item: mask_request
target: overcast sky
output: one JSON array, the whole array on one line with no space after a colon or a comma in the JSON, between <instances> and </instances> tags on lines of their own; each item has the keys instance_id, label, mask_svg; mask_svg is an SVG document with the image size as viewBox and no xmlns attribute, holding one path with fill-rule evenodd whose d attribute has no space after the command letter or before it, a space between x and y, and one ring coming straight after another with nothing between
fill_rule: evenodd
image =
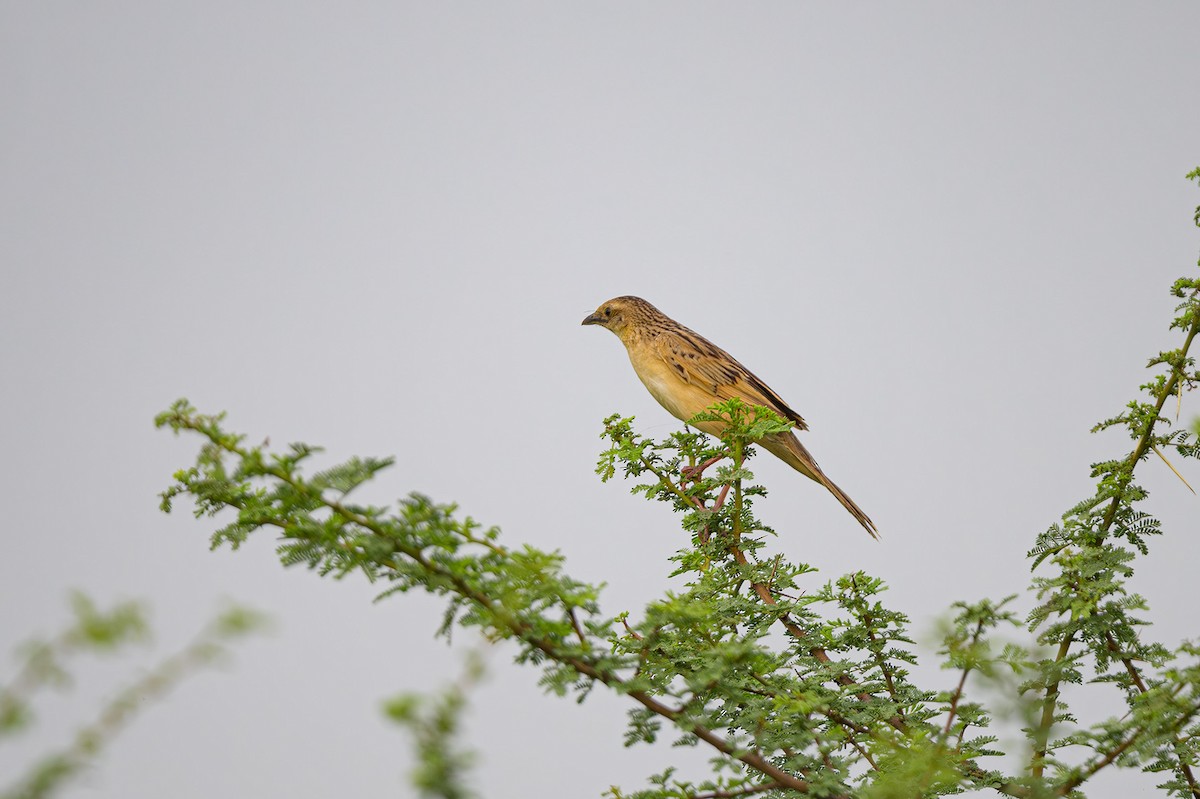
<instances>
[{"instance_id":1,"label":"overcast sky","mask_svg":"<svg viewBox=\"0 0 1200 799\"><path fill-rule=\"evenodd\" d=\"M858 568L883 577L925 642L952 601L1008 594L1028 584L1026 553L1036 534L1091 491L1089 463L1128 452L1121 432L1087 433L1131 399L1150 355L1176 345L1168 284L1195 268L1200 239L1190 220L1200 194L1182 175L1200 162L1198 4L1004 3L69 3L43 1L0 5L0 386L4 557L0 558L0 651L65 622L68 589L81 588L103 602L144 597L161 632L156 646L117 666L90 667L69 700L49 703L37 735L0 751L0 775L73 728L133 669L179 646L228 596L271 614L277 632L240 647L229 667L195 679L138 719L69 798L407 796L408 741L380 718L379 700L400 690L432 689L457 672L470 635L434 642L440 603L409 595L372 606L373 588L279 567L267 533L239 553L207 551L211 522L159 514L156 495L197 448L152 428L152 417L180 395L257 439L325 444L333 457L396 454L372 497L424 492L504 530L504 541L561 549L574 576L606 582L605 611L637 610L670 588L668 556L686 540L669 513L593 476L601 418L619 410L656 436L678 427L638 383L616 338L578 322L607 297L637 293L736 355L809 420L805 441L826 470L878 523L878 544L824 491L768 457L753 464L773 494L758 507L781 534L771 547L821 568L821 581ZM483 752L478 779L488 797L597 796L614 782L632 790L671 762L700 776L706 752L621 747L624 704L597 694L584 707L546 697L504 646L487 654L492 676L474 697L468 739ZM1159 461L1140 472L1167 532L1136 574L1165 643L1198 636L1194 565L1200 557L1199 503ZM1156 782L1138 775L1109 780L1089 795L1118 798ZM953 679L931 671L930 688Z\"/></svg>"}]
</instances>

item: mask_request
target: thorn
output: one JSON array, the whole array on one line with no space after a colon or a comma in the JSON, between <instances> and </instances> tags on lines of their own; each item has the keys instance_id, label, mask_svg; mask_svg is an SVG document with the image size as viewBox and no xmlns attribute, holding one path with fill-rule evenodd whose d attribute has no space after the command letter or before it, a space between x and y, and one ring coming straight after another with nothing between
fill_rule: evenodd
<instances>
[{"instance_id":1,"label":"thorn","mask_svg":"<svg viewBox=\"0 0 1200 799\"><path fill-rule=\"evenodd\" d=\"M1152 444L1151 447L1171 470L1184 484L1195 496L1196 492L1187 481L1170 462L1157 446Z\"/></svg>"}]
</instances>

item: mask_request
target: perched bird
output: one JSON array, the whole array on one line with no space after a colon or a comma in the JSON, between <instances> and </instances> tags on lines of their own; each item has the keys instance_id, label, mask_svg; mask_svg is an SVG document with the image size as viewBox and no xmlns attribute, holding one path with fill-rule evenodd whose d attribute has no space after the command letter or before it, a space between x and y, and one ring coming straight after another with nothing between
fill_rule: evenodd
<instances>
[{"instance_id":1,"label":"perched bird","mask_svg":"<svg viewBox=\"0 0 1200 799\"><path fill-rule=\"evenodd\" d=\"M623 296L607 301L583 320L582 325L599 325L613 332L625 346L636 374L655 399L676 418L686 422L716 402L738 398L751 405L766 406L801 430L807 430L806 422L770 388L733 357L698 334L674 321L645 300L632 296ZM769 435L757 443L798 471L827 488L873 537L879 538L874 523L821 469L792 431ZM717 422L704 422L695 425L706 434L719 435L724 426Z\"/></svg>"}]
</instances>

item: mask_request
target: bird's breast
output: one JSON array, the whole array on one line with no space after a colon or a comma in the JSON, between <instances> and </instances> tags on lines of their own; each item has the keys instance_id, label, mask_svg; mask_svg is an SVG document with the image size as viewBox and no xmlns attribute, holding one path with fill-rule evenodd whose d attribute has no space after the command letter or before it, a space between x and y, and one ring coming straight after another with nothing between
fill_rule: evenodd
<instances>
[{"instance_id":1,"label":"bird's breast","mask_svg":"<svg viewBox=\"0 0 1200 799\"><path fill-rule=\"evenodd\" d=\"M704 410L714 402L717 398L687 382L663 360L646 347L630 346L628 350L631 363L638 377L656 401L675 417L685 422Z\"/></svg>"}]
</instances>

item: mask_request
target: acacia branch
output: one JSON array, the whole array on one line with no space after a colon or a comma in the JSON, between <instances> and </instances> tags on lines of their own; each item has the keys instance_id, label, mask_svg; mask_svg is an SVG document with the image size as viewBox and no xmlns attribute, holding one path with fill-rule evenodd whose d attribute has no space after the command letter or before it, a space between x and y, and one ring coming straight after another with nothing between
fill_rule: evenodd
<instances>
[{"instance_id":1,"label":"acacia branch","mask_svg":"<svg viewBox=\"0 0 1200 799\"><path fill-rule=\"evenodd\" d=\"M892 671L882 651L871 648L873 659L883 676L890 697L896 705L898 718L902 723L904 715L894 681ZM877 640L872 625L872 618L864 600L864 610L862 616L862 621L867 630L868 639L873 645ZM851 582L857 598L864 599L858 587L857 581L852 577Z\"/></svg>"},{"instance_id":2,"label":"acacia branch","mask_svg":"<svg viewBox=\"0 0 1200 799\"><path fill-rule=\"evenodd\" d=\"M1118 491L1113 497L1105 516L1099 532L1101 538L1110 529L1124 495L1125 490L1131 480L1136 465L1152 446L1155 426L1160 419L1162 410L1167 400L1175 391L1175 384L1186 377L1183 372L1183 364L1192 343L1200 329L1200 315L1198 315L1189 330L1182 347L1178 350L1179 356L1177 363L1170 364L1171 368L1170 374L1157 395L1154 415L1147 424L1134 449L1127 459L1127 479L1121 482Z\"/></svg>"},{"instance_id":3,"label":"acacia branch","mask_svg":"<svg viewBox=\"0 0 1200 799\"><path fill-rule=\"evenodd\" d=\"M628 684L612 673L601 669L579 657L560 651L555 643L535 635L529 624L513 617L507 612L495 606L489 598L469 585L458 576L426 559L420 551L396 543L397 549L416 561L424 569L449 581L460 595L486 610L494 621L498 622L513 635L556 661L569 666L582 675L621 691L650 711L679 725L681 713L658 701L642 690L624 690ZM744 763L774 780L779 786L806 793L810 787L809 783L784 771L754 752L745 752L701 725L684 722L680 726L722 753ZM366 518L338 507L332 507L338 513L380 535L385 533Z\"/></svg>"},{"instance_id":4,"label":"acacia branch","mask_svg":"<svg viewBox=\"0 0 1200 799\"><path fill-rule=\"evenodd\" d=\"M1141 677L1140 672L1129 657L1121 650L1111 633L1106 630L1105 635L1106 646L1111 653L1116 654L1121 661L1130 677L1131 681L1140 693L1145 693L1148 689Z\"/></svg>"},{"instance_id":5,"label":"acacia branch","mask_svg":"<svg viewBox=\"0 0 1200 799\"><path fill-rule=\"evenodd\" d=\"M639 460L645 468L657 477L662 485L685 502L702 510L718 511L723 506L729 491L730 483L724 485L713 508L706 508L701 500L686 493L660 469L644 456L639 456ZM737 564L744 567L750 564L740 546L740 523L742 499L740 479L733 481L735 514L733 535L730 550ZM798 640L803 641L810 640L807 632L791 618L785 610L776 617L788 633ZM769 585L752 580L751 585L756 594L764 604L778 608ZM813 658L822 663L833 661L822 647L810 647L808 651ZM731 444L736 469L740 469L743 462L742 447ZM854 685L856 681L844 673L834 679L843 687ZM875 699L870 693L861 692L856 695L863 703ZM888 723L903 731L903 719L893 718ZM890 676L885 669L885 677L895 698Z\"/></svg>"},{"instance_id":6,"label":"acacia branch","mask_svg":"<svg viewBox=\"0 0 1200 799\"><path fill-rule=\"evenodd\" d=\"M1170 374L1157 394L1154 415L1147 423L1134 448L1126 459L1125 479L1120 481L1096 535L1097 540L1102 540L1111 528L1137 465L1153 444L1155 428L1167 399L1174 393L1176 384L1185 377L1183 373L1183 364L1192 343L1200 329L1200 316L1196 316L1179 351L1179 357L1176 363L1171 364ZM1060 680L1056 677L1046 688L1042 717L1038 730L1040 739L1032 759L1032 775L1039 778L1043 775L1050 728L1053 722L1060 693ZM1061 663L1067 656L1073 641L1073 634L1068 634L1061 643L1055 663ZM1199 796L1194 779L1189 776L1189 781L1195 795ZM1181 759L1181 766L1186 766Z\"/></svg>"},{"instance_id":7,"label":"acacia branch","mask_svg":"<svg viewBox=\"0 0 1200 799\"><path fill-rule=\"evenodd\" d=\"M1105 637L1107 646L1111 652L1117 653L1121 661L1130 677L1131 681L1141 694L1145 694L1148 690L1138 668L1134 664L1131 658L1122 652L1110 632L1106 632ZM1180 770L1194 799L1200 799L1200 787L1190 766L1179 750L1185 741L1176 736L1174 747Z\"/></svg>"},{"instance_id":8,"label":"acacia branch","mask_svg":"<svg viewBox=\"0 0 1200 799\"><path fill-rule=\"evenodd\" d=\"M740 761L773 780L780 787L806 793L810 791L810 783L783 770L755 752L746 752L702 725L680 720L681 714L660 702L645 691L628 689L628 684L614 673L604 670L576 655L561 650L555 642L536 635L531 625L492 602L491 598L469 584L460 576L425 557L422 550L397 540L372 518L346 507L295 479L282 467L263 464L266 473L286 483L350 522L389 542L395 551L414 561L427 573L450 585L458 595L480 607L497 627L540 651L553 660L568 666L581 675L622 692L655 714L674 723L723 754ZM225 442L213 442L232 453L246 458L249 453ZM270 524L291 532L289 525L277 520L265 520ZM383 565L396 569L396 564L384 561Z\"/></svg>"},{"instance_id":9,"label":"acacia branch","mask_svg":"<svg viewBox=\"0 0 1200 799\"><path fill-rule=\"evenodd\" d=\"M661 484L685 502L702 510L709 510L701 500L684 492L663 472L643 456L639 458L644 467L658 478ZM800 640L807 640L808 634L783 611L778 618L780 622L791 635ZM765 604L774 606L778 604L772 596L770 587L762 583L751 582L754 591ZM749 562L736 541L729 547L738 565L747 566ZM823 648L813 647L809 651L814 658L823 663L829 663L831 659ZM723 505L729 489L729 484L725 484L716 504L712 510L719 510ZM735 518L735 526L740 516L740 479L735 489L735 508L738 514ZM854 684L851 679L844 675L838 681L846 680L842 684ZM869 694L862 694L859 698L870 699ZM740 460L736 465L740 468Z\"/></svg>"},{"instance_id":10,"label":"acacia branch","mask_svg":"<svg viewBox=\"0 0 1200 799\"><path fill-rule=\"evenodd\" d=\"M1061 680L1056 676L1046 688L1046 694L1043 704L1041 719L1035 733L1036 737L1036 745L1031 760L1031 774L1036 778L1040 778L1044 775L1045 762L1051 730L1053 723L1060 690ZM1067 658L1074 637L1069 633L1060 644L1054 663L1058 666Z\"/></svg>"},{"instance_id":11,"label":"acacia branch","mask_svg":"<svg viewBox=\"0 0 1200 799\"><path fill-rule=\"evenodd\" d=\"M777 783L771 782L759 784L742 789L730 791L726 790L718 790L704 793L690 794L688 799L735 799L738 797L748 796L783 787Z\"/></svg>"},{"instance_id":12,"label":"acacia branch","mask_svg":"<svg viewBox=\"0 0 1200 799\"><path fill-rule=\"evenodd\" d=\"M574 631L581 645L585 648L589 646L588 641L579 623L574 607L568 606L567 611L568 615Z\"/></svg>"},{"instance_id":13,"label":"acacia branch","mask_svg":"<svg viewBox=\"0 0 1200 799\"><path fill-rule=\"evenodd\" d=\"M779 611L778 620L793 637L802 642L810 640L807 632L794 621L786 611ZM760 582L751 581L752 588L764 604L777 608L778 604L772 595L770 587ZM823 647L813 646L807 650L813 658L825 665L833 661ZM731 543L730 548L736 563L741 566L748 566L749 562L741 548L735 543ZM836 682L844 687L855 686L855 680L845 673L835 677ZM898 717L888 718L888 723L896 729L903 732L905 728L904 721ZM869 693L864 691L856 693L857 699L868 704L876 698ZM740 501L740 486L735 489L735 502Z\"/></svg>"},{"instance_id":14,"label":"acacia branch","mask_svg":"<svg viewBox=\"0 0 1200 799\"><path fill-rule=\"evenodd\" d=\"M1101 770L1116 761L1124 752L1137 743L1147 730L1146 725L1138 728L1123 741L1111 749L1099 759L1086 768L1075 772L1071 777L1056 789L1055 794L1059 796L1065 796L1081 784ZM1200 702L1192 706L1180 715L1179 719L1171 725L1170 732L1174 734L1200 712Z\"/></svg>"},{"instance_id":15,"label":"acacia branch","mask_svg":"<svg viewBox=\"0 0 1200 799\"><path fill-rule=\"evenodd\" d=\"M56 793L60 783L74 777L88 766L114 738L126 728L136 715L145 709L148 703L161 699L172 691L187 677L226 653L226 644L235 636L250 629L253 619L247 616L244 629L224 624L218 619L208 625L183 649L161 661L135 682L125 687L103 707L95 719L76 731L70 745L55 753L44 757L16 784L7 789L0 789L0 795L7 797L38 797ZM65 641L64 652L73 647L68 635L59 641Z\"/></svg>"},{"instance_id":16,"label":"acacia branch","mask_svg":"<svg viewBox=\"0 0 1200 799\"><path fill-rule=\"evenodd\" d=\"M215 446L248 462L255 462L263 473L285 483L317 505L330 509L344 520L388 542L394 552L408 558L459 596L479 607L498 631L519 639L556 662L567 665L581 675L624 693L653 713L674 723L723 754L739 761L770 778L781 787L807 793L811 784L781 769L755 752L746 752L702 725L680 720L681 715L642 690L630 690L628 684L614 673L600 668L575 654L560 649L556 642L537 635L530 624L520 619L452 571L426 558L421 548L400 541L373 518L326 497L322 491L298 480L281 465L267 463L238 446L237 440L219 436L216 431L189 417L178 418L179 425L205 435ZM275 518L263 518L258 523L275 527L294 537L294 524ZM399 569L394 561L380 556L375 563L393 570ZM221 500L233 508L244 507L243 503L232 497L225 497Z\"/></svg>"},{"instance_id":17,"label":"acacia branch","mask_svg":"<svg viewBox=\"0 0 1200 799\"><path fill-rule=\"evenodd\" d=\"M969 664L963 668L961 677L952 697L946 723L943 732L943 737L949 736L957 711L958 705L962 697L967 679L972 668ZM980 619L971 639L971 648L976 647L985 623ZM959 740L961 744L962 737L960 736Z\"/></svg>"}]
</instances>

